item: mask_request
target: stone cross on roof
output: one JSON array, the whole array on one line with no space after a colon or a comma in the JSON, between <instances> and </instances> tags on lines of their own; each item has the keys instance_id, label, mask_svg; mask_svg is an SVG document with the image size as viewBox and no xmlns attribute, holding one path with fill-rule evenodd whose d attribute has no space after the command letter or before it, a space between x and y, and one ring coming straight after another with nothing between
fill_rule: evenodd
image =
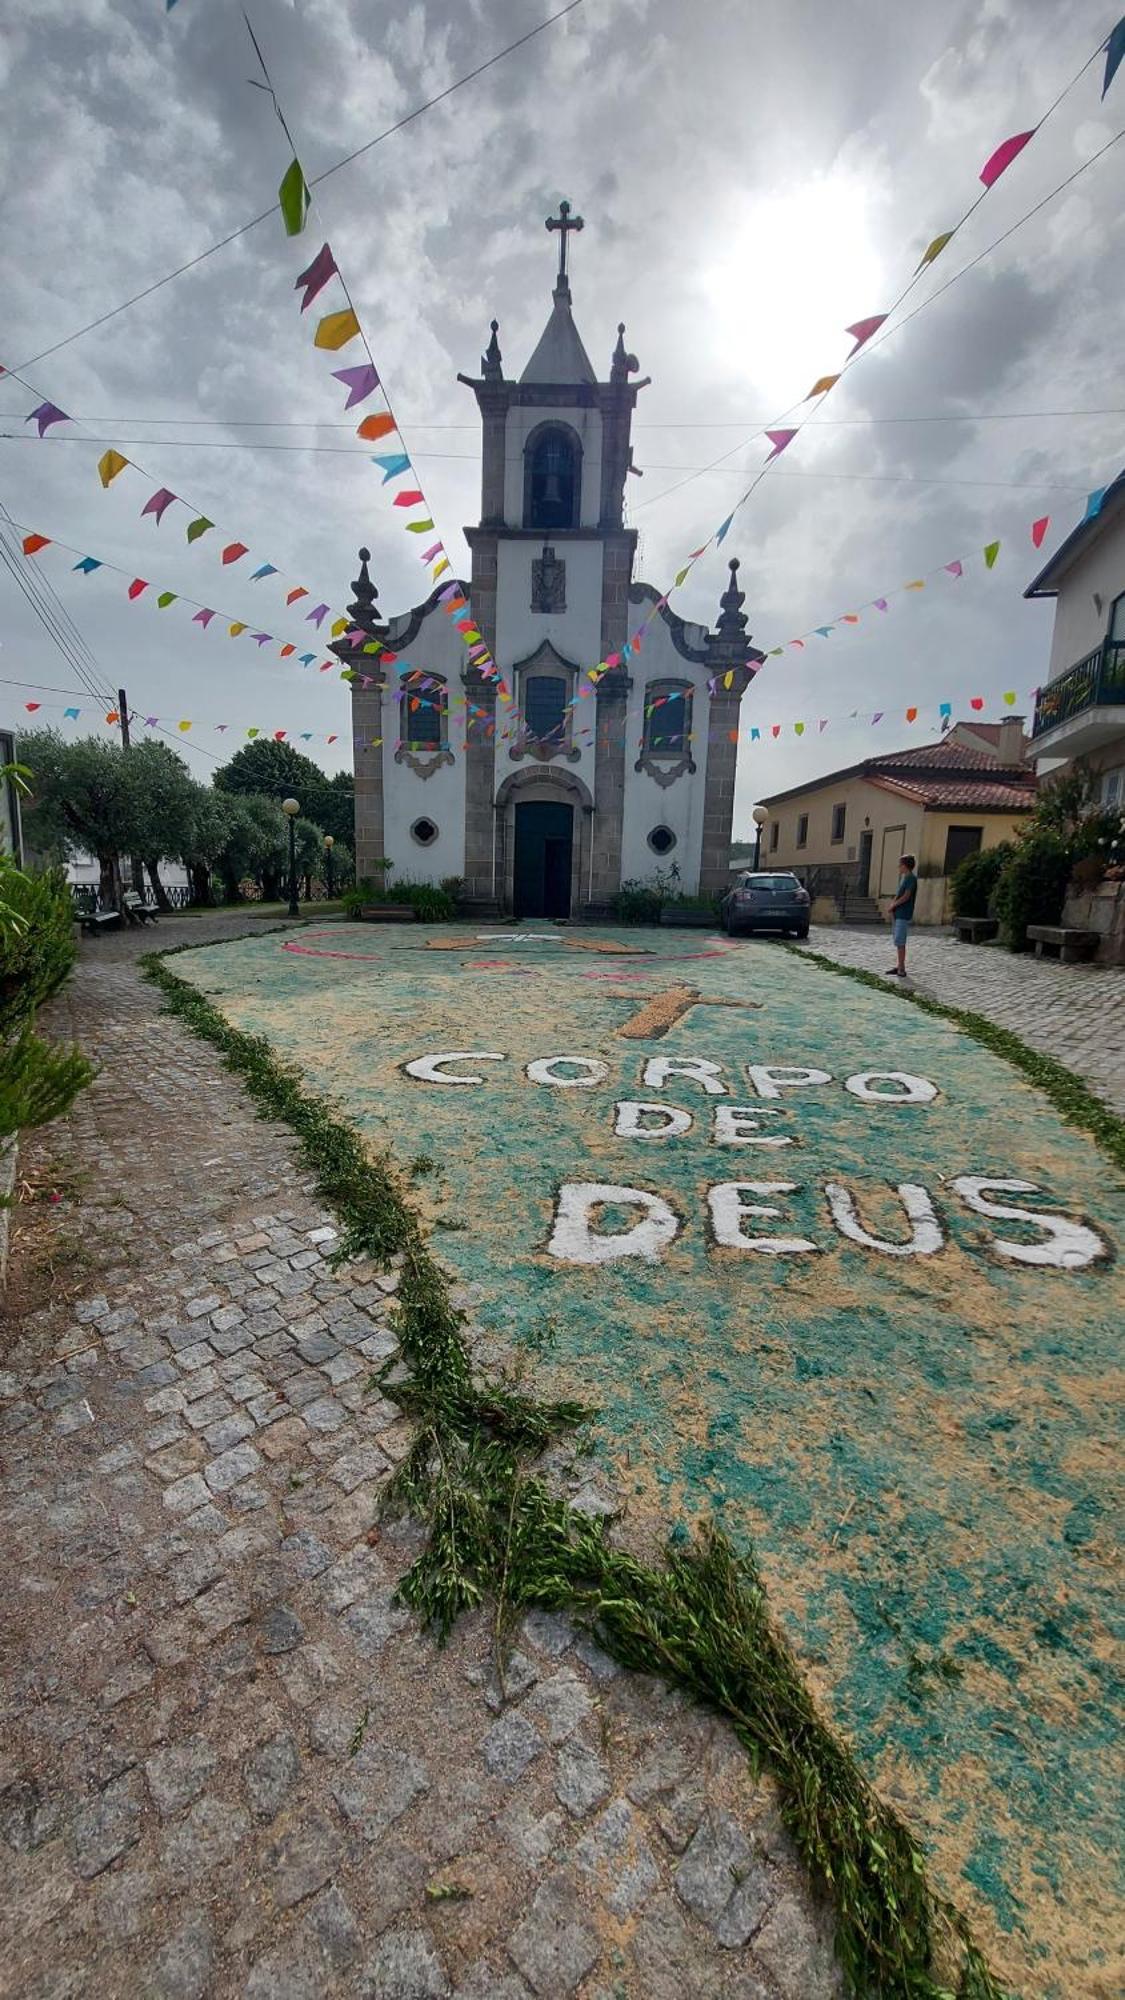
<instances>
[{"instance_id":1,"label":"stone cross on roof","mask_svg":"<svg viewBox=\"0 0 1125 2000\"><path fill-rule=\"evenodd\" d=\"M580 215L571 219L571 206L568 200L562 199L559 205L559 216L545 219L548 232L558 231L560 235L559 267L557 277L557 286L562 288L567 286L567 233L581 231L584 227L584 220Z\"/></svg>"}]
</instances>

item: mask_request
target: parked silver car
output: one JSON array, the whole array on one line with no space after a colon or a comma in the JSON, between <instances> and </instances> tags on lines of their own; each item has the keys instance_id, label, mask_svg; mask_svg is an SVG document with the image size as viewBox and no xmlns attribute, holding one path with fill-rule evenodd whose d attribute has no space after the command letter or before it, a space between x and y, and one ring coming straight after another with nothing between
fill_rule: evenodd
<instances>
[{"instance_id":1,"label":"parked silver car","mask_svg":"<svg viewBox=\"0 0 1125 2000\"><path fill-rule=\"evenodd\" d=\"M761 929L792 933L801 938L807 937L809 929L810 896L794 873L782 871L748 871L738 877L734 885L723 898L720 907L720 917L723 928L729 935L750 934Z\"/></svg>"}]
</instances>

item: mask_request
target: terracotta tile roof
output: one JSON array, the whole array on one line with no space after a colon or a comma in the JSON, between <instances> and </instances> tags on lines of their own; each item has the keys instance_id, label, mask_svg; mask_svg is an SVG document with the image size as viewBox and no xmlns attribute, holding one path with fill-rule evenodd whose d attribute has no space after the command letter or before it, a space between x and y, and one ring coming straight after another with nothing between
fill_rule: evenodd
<instances>
[{"instance_id":1,"label":"terracotta tile roof","mask_svg":"<svg viewBox=\"0 0 1125 2000\"><path fill-rule=\"evenodd\" d=\"M1016 813L1033 810L1037 788L1034 775L1027 772L1003 773L993 765L989 777L949 776L938 778L884 775L874 770L864 774L871 784L921 805L925 810L1004 811Z\"/></svg>"},{"instance_id":2,"label":"terracotta tile roof","mask_svg":"<svg viewBox=\"0 0 1125 2000\"><path fill-rule=\"evenodd\" d=\"M983 749L967 747L958 742L942 741L916 749L908 749L868 759L865 768L871 772L877 772L886 767L964 772L976 770L1000 770L996 756ZM1012 771L1020 770L1020 766L1011 766Z\"/></svg>"}]
</instances>

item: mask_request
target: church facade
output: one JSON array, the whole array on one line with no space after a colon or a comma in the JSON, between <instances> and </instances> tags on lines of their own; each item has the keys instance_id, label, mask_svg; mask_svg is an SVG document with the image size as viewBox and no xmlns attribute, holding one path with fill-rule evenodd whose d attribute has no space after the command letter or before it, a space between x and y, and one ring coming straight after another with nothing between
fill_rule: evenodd
<instances>
[{"instance_id":1,"label":"church facade","mask_svg":"<svg viewBox=\"0 0 1125 2000\"><path fill-rule=\"evenodd\" d=\"M620 884L676 870L681 888L704 893L727 887L740 698L764 656L749 644L734 562L713 632L676 616L654 587L634 577L637 532L625 524L625 491L632 460L631 427L641 382L620 328L607 376L599 380L576 328L566 267L567 233L582 225L564 204L556 221L562 247L550 318L519 380L505 375L496 322L477 377L459 376L476 398L482 425L481 519L466 529L472 575L461 586L499 675L474 668L442 602L449 577L421 605L381 622L364 551L350 611L355 630L332 649L352 670L357 880L378 875L377 862L390 860L395 881L463 879L465 900L479 913L560 919L605 915ZM648 616L641 647L591 683L587 670L623 649ZM364 653L359 632L381 641L394 660Z\"/></svg>"}]
</instances>

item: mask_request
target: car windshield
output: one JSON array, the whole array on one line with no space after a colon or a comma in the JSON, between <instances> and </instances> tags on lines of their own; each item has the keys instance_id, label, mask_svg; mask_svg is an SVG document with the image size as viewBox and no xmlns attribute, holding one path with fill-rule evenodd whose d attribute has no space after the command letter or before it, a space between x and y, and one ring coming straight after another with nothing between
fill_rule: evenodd
<instances>
[{"instance_id":1,"label":"car windshield","mask_svg":"<svg viewBox=\"0 0 1125 2000\"><path fill-rule=\"evenodd\" d=\"M745 889L761 889L769 891L792 891L800 886L797 879L790 874L748 874L742 878L741 886Z\"/></svg>"}]
</instances>

